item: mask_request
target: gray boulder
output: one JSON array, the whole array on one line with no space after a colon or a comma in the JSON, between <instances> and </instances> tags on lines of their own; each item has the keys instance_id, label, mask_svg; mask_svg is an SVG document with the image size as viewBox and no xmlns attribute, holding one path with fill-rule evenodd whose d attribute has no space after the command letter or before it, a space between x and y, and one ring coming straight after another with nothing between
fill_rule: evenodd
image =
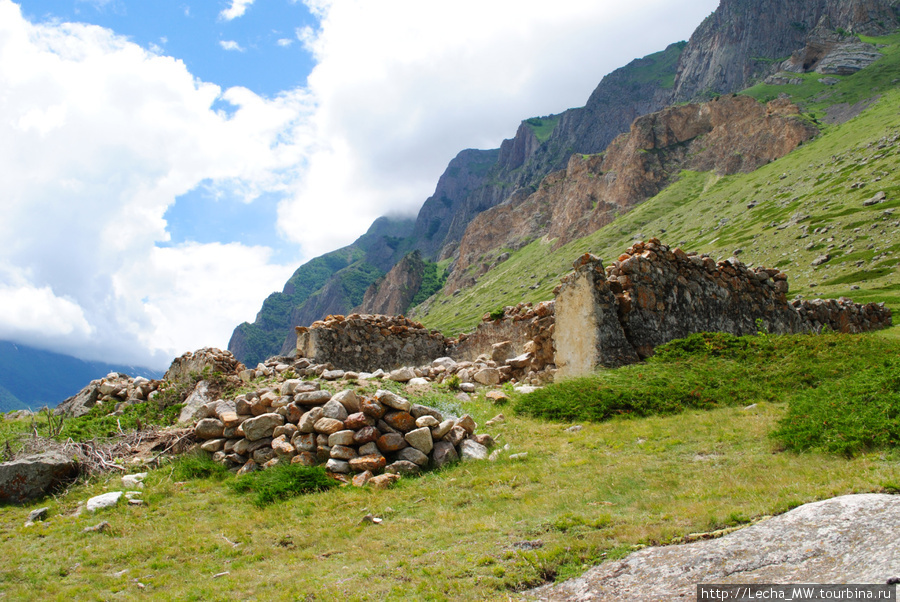
<instances>
[{"instance_id":1,"label":"gray boulder","mask_svg":"<svg viewBox=\"0 0 900 602\"><path fill-rule=\"evenodd\" d=\"M843 496L806 505L719 538L682 545L649 548L633 553L622 560L606 563L591 569L580 577L532 591L529 598L550 601L599 600L631 600L636 601L694 599L697 583L735 584L810 583L858 583L882 584L900 575L900 542L895 535L900 529L900 497L881 493Z\"/></svg>"},{"instance_id":2,"label":"gray boulder","mask_svg":"<svg viewBox=\"0 0 900 602\"><path fill-rule=\"evenodd\" d=\"M95 380L85 387L77 394L68 398L59 404L55 410L54 414L75 417L81 416L89 412L99 399L101 397L99 380Z\"/></svg>"},{"instance_id":3,"label":"gray boulder","mask_svg":"<svg viewBox=\"0 0 900 602\"><path fill-rule=\"evenodd\" d=\"M74 458L55 451L48 451L39 454L18 459L0 464L0 503L21 503L47 495L52 489L78 476L78 465Z\"/></svg>"},{"instance_id":4,"label":"gray boulder","mask_svg":"<svg viewBox=\"0 0 900 602\"><path fill-rule=\"evenodd\" d=\"M209 383L204 380L200 380L196 385L192 391L185 400L184 405L179 416L178 423L183 425L193 423L197 418L196 416L202 407L211 401L209 394Z\"/></svg>"}]
</instances>

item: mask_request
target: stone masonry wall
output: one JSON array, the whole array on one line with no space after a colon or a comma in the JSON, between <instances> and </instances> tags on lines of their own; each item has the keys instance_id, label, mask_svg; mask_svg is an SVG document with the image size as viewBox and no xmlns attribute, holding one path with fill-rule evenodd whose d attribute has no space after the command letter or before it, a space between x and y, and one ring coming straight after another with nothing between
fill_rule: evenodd
<instances>
[{"instance_id":1,"label":"stone masonry wall","mask_svg":"<svg viewBox=\"0 0 900 602\"><path fill-rule=\"evenodd\" d=\"M496 320L491 318L490 314L485 314L474 333L460 336L449 353L456 361L474 361L479 355L486 355L496 360L496 346L509 342L509 357L527 355L528 367L535 371L543 370L546 366L554 363L555 351L553 345L554 317L555 301L547 301L536 304L526 303L506 307L503 316ZM498 358L502 361L509 358Z\"/></svg>"},{"instance_id":2,"label":"stone masonry wall","mask_svg":"<svg viewBox=\"0 0 900 602\"><path fill-rule=\"evenodd\" d=\"M734 258L718 263L709 257L672 249L655 239L635 244L604 270L600 258L587 254L575 261L574 272L565 277L557 290L555 337L556 360L560 376L571 376L592 370L594 365L617 366L650 356L657 345L698 332L725 332L741 336L763 331L779 334L823 331L827 328L838 332L855 333L883 328L891 324L891 311L882 304L856 304L848 299L787 302L788 276L776 269L749 268Z\"/></svg>"},{"instance_id":3,"label":"stone masonry wall","mask_svg":"<svg viewBox=\"0 0 900 602\"><path fill-rule=\"evenodd\" d=\"M297 327L297 354L319 364L332 364L336 369L362 371L370 370L374 366L385 369L426 364L430 364L433 359L447 355L449 342L439 331L429 331L420 323L412 321L402 316L367 315L353 314L349 316L329 316L323 321L314 322L310 327Z\"/></svg>"}]
</instances>

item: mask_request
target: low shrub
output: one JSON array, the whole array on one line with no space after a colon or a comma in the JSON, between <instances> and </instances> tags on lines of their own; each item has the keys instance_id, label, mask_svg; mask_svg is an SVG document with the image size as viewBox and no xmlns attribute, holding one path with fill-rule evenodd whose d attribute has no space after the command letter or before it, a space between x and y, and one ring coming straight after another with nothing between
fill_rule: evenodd
<instances>
[{"instance_id":1,"label":"low shrub","mask_svg":"<svg viewBox=\"0 0 900 602\"><path fill-rule=\"evenodd\" d=\"M229 488L238 493L245 493L250 492L254 493L253 502L257 507L264 507L278 501L304 494L327 490L340 485L337 481L328 476L322 466L310 467L294 464L279 464L268 469L243 475L228 483Z\"/></svg>"},{"instance_id":2,"label":"low shrub","mask_svg":"<svg viewBox=\"0 0 900 602\"><path fill-rule=\"evenodd\" d=\"M196 479L211 478L220 480L229 475L227 468L220 463L213 461L209 454L198 450L198 451L187 453L177 457L172 463L173 475L177 480L183 481Z\"/></svg>"}]
</instances>

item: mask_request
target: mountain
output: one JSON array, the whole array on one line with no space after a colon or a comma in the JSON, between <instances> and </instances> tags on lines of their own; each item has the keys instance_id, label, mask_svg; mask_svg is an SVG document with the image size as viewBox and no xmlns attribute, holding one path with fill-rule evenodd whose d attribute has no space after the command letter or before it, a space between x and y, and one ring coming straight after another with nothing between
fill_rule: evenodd
<instances>
[{"instance_id":1,"label":"mountain","mask_svg":"<svg viewBox=\"0 0 900 602\"><path fill-rule=\"evenodd\" d=\"M505 140L497 150L463 150L449 164L430 198L426 199L412 227L378 271L370 269L371 262L348 261L329 273L317 268L314 278L306 275L306 266L317 266L331 254L310 261L293 276L276 304L267 300L253 325L243 324L236 329L229 348L243 362L253 364L264 356L291 350L292 326L307 324L328 314L344 313L357 305L344 293L346 280L372 285L410 251L417 250L425 260L437 262L451 273L447 284L451 291L467 281L457 270L474 258L460 260L460 244L477 215L501 204L519 205L537 191L546 177L555 172L565 173L573 156L602 154L618 135L627 132L636 118L659 111L669 105L705 100L740 91L783 70L806 72L816 68L822 53L830 53L845 35L849 44L856 39L853 34L881 35L900 27L900 0L722 0L717 10L700 25L688 41L673 44L662 51L634 61L604 77L583 107L522 121L513 139ZM288 286L315 290L295 297L287 294ZM823 31L839 37L838 41L823 46ZM525 237L512 241L511 251L531 240ZM374 312L374 306L363 304L356 309ZM501 245L486 245L501 255ZM600 227L605 221L594 221L590 227ZM480 258L488 268L493 260ZM656 190L644 193L642 199L655 194ZM373 289L370 300L379 296ZM527 219L541 219L535 213Z\"/></svg>"},{"instance_id":2,"label":"mountain","mask_svg":"<svg viewBox=\"0 0 900 602\"><path fill-rule=\"evenodd\" d=\"M373 223L369 230L350 245L311 260L296 270L280 292L273 293L267 298L253 323L244 322L234 330L228 348L244 365L253 366L273 355L292 350L296 342L292 338L294 325L308 324L330 313L341 314L360 304L368 287L387 272L405 254L408 237L414 226L413 220L382 217Z\"/></svg>"},{"instance_id":3,"label":"mountain","mask_svg":"<svg viewBox=\"0 0 900 602\"><path fill-rule=\"evenodd\" d=\"M81 390L89 381L100 378L112 372L119 372L134 376L142 376L152 379L162 378L162 372L139 367L87 361L6 341L0 341L0 412L21 409L38 409L44 406L52 407Z\"/></svg>"}]
</instances>

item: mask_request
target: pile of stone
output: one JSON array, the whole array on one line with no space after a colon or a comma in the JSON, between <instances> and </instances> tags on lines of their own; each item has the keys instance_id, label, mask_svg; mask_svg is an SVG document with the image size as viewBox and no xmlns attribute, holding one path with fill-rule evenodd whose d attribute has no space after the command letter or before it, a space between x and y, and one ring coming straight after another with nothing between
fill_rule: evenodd
<instances>
[{"instance_id":1,"label":"pile of stone","mask_svg":"<svg viewBox=\"0 0 900 602\"><path fill-rule=\"evenodd\" d=\"M415 404L390 391L378 390L373 397L359 396L350 388L334 393L322 388L320 382L287 379L276 388L265 388L229 401L220 400L202 406L195 428L195 437L202 442L201 449L213 453L213 458L241 474L282 463L298 463L306 466L323 465L334 475L354 475L352 483L362 486L370 480L377 486L389 484L402 475L417 473L429 467L439 468L461 459L484 459L493 443L491 436L475 433L477 425L469 415L458 418L445 417L433 408Z\"/></svg>"},{"instance_id":2,"label":"pile of stone","mask_svg":"<svg viewBox=\"0 0 900 602\"><path fill-rule=\"evenodd\" d=\"M324 320L315 322L309 327L296 326L298 354L318 364L333 363L345 370L365 371L377 366L388 369L430 362L435 358L447 355L449 341L438 330L428 330L420 323L401 316L353 314L349 316L329 316Z\"/></svg>"},{"instance_id":3,"label":"pile of stone","mask_svg":"<svg viewBox=\"0 0 900 602\"><path fill-rule=\"evenodd\" d=\"M58 415L77 417L86 414L96 405L110 406L110 413L121 413L125 406L143 402L151 399L162 382L141 377L131 377L122 373L109 373L106 377L92 381L78 393L59 404L54 411Z\"/></svg>"},{"instance_id":4,"label":"pile of stone","mask_svg":"<svg viewBox=\"0 0 900 602\"><path fill-rule=\"evenodd\" d=\"M192 381L199 377L204 377L219 374L226 377L238 373L245 368L234 356L231 352L213 348L203 348L196 351L186 353L174 360L164 376L164 380L174 383Z\"/></svg>"}]
</instances>

